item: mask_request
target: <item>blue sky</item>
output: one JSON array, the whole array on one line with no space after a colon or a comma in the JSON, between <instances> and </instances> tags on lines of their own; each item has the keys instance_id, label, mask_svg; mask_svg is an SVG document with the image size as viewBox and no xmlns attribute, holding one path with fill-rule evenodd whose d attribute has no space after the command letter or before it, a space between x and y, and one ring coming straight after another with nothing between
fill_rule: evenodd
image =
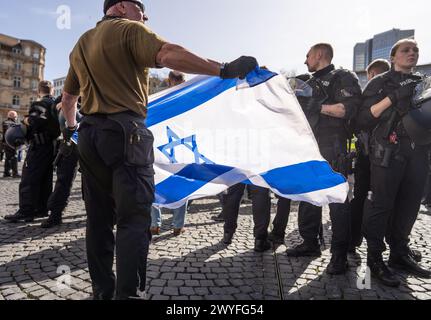
<instances>
[{"instance_id":1,"label":"blue sky","mask_svg":"<svg viewBox=\"0 0 431 320\"><path fill-rule=\"evenodd\" d=\"M304 65L305 55L311 45L317 42L331 42L335 49L335 65L352 68L354 44L367 39L378 33L394 28L415 29L421 52L420 64L431 62L431 45L428 22L430 16L426 0L413 0L409 2L400 0L369 0L353 1L331 0L322 1L310 0L293 1L285 0L146 0L149 27L169 41L180 44L203 56L223 62L232 60L241 55L252 55L257 57L260 64L268 66L275 71L282 69L291 70L301 73L307 71ZM51 80L66 74L68 67L68 55L81 34L93 27L102 16L103 0L16 0L12 1L0 0L0 32L20 38L36 40L48 49L45 73L45 78ZM61 5L68 5L72 12L71 30L58 30L57 25L57 8Z\"/></svg>"}]
</instances>

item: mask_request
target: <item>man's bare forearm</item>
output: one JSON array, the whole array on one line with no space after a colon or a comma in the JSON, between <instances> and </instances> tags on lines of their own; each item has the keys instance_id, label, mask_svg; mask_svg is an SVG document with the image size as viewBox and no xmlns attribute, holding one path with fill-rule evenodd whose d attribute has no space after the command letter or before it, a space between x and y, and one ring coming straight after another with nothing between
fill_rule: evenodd
<instances>
[{"instance_id":1,"label":"man's bare forearm","mask_svg":"<svg viewBox=\"0 0 431 320\"><path fill-rule=\"evenodd\" d=\"M64 116L66 120L66 126L68 127L72 127L76 126L77 122L76 121L77 103L79 98L79 96L77 96L71 95L65 92L63 92L62 101L62 108Z\"/></svg>"},{"instance_id":2,"label":"man's bare forearm","mask_svg":"<svg viewBox=\"0 0 431 320\"><path fill-rule=\"evenodd\" d=\"M341 103L337 103L339 104L329 105L324 105L323 104L321 113L332 117L339 118L344 118L346 114L346 110L344 105Z\"/></svg>"},{"instance_id":3,"label":"man's bare forearm","mask_svg":"<svg viewBox=\"0 0 431 320\"><path fill-rule=\"evenodd\" d=\"M202 74L214 76L220 76L220 68L221 64L212 60L207 59L200 57L196 55L184 48L180 46L173 44L168 43L163 46L159 52L157 56L157 63L161 66L191 74Z\"/></svg>"}]
</instances>

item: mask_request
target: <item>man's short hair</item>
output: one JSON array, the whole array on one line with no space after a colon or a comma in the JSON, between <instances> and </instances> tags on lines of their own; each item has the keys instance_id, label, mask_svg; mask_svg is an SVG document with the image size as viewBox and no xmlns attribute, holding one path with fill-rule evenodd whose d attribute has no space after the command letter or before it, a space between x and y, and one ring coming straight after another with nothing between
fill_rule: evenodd
<instances>
[{"instance_id":1,"label":"man's short hair","mask_svg":"<svg viewBox=\"0 0 431 320\"><path fill-rule=\"evenodd\" d=\"M177 83L184 82L185 80L185 75L183 73L176 71L171 71L169 74L169 79L176 82Z\"/></svg>"},{"instance_id":2,"label":"man's short hair","mask_svg":"<svg viewBox=\"0 0 431 320\"><path fill-rule=\"evenodd\" d=\"M376 59L370 63L366 69L366 71L367 73L371 71L376 71L377 73L381 73L389 71L391 67L390 63L387 60L383 59Z\"/></svg>"},{"instance_id":3,"label":"man's short hair","mask_svg":"<svg viewBox=\"0 0 431 320\"><path fill-rule=\"evenodd\" d=\"M38 87L39 92L45 94L51 94L53 87L52 83L50 81L44 80L42 81L40 81Z\"/></svg>"},{"instance_id":4,"label":"man's short hair","mask_svg":"<svg viewBox=\"0 0 431 320\"><path fill-rule=\"evenodd\" d=\"M321 50L324 56L327 60L332 61L332 60L334 56L334 51L333 46L327 43L318 43L311 48L314 50Z\"/></svg>"}]
</instances>

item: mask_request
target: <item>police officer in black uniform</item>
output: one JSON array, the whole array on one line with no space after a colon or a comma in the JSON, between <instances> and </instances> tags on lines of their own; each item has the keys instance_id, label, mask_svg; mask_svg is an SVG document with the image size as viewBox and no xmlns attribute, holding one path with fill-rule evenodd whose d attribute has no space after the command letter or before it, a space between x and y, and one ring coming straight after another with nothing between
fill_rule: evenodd
<instances>
[{"instance_id":1,"label":"police officer in black uniform","mask_svg":"<svg viewBox=\"0 0 431 320\"><path fill-rule=\"evenodd\" d=\"M16 149L6 143L5 138L6 133L9 128L17 123L18 114L14 111L9 111L7 120L5 120L2 124L3 133L2 142L3 149L5 154L5 158L4 173L3 177L11 177L11 170L13 178L19 178L20 176L18 173L18 164L17 153Z\"/></svg>"},{"instance_id":2,"label":"police officer in black uniform","mask_svg":"<svg viewBox=\"0 0 431 320\"><path fill-rule=\"evenodd\" d=\"M356 148L356 154L354 172L354 197L351 203L351 240L349 248L349 253L355 254L357 247L361 246L363 238L362 233L362 224L364 203L370 190L370 171L369 148L370 137L371 133L367 131L355 128L355 136L357 137ZM366 70L367 72L368 81L380 74L390 70L390 65L388 61L383 59L377 59L370 63Z\"/></svg>"},{"instance_id":3,"label":"police officer in black uniform","mask_svg":"<svg viewBox=\"0 0 431 320\"><path fill-rule=\"evenodd\" d=\"M49 218L41 224L41 227L46 229L54 227L62 224L62 215L64 210L67 206L73 183L75 179L78 168L79 155L77 145L73 142L67 142L61 140L54 163L56 170L56 175L57 177L54 189L48 200ZM62 96L59 96L55 102L56 108L59 113L59 121L61 130L65 129L65 120L61 110L61 104ZM80 122L81 118L79 113L77 113L77 122ZM80 108L80 104L78 101L78 111Z\"/></svg>"},{"instance_id":4,"label":"police officer in black uniform","mask_svg":"<svg viewBox=\"0 0 431 320\"><path fill-rule=\"evenodd\" d=\"M5 219L11 222L17 222L23 220L30 223L34 218L46 216L48 212L47 205L47 201L52 191L53 173L54 149L54 142L58 138L60 131L57 112L55 108L55 99L52 95L54 89L50 81L41 81L38 88L41 99L32 103L30 107L28 116L23 120L24 124L28 126L28 134L29 146L26 159L23 167L22 178L19 188L19 209L17 213L5 217Z\"/></svg>"},{"instance_id":5,"label":"police officer in black uniform","mask_svg":"<svg viewBox=\"0 0 431 320\"><path fill-rule=\"evenodd\" d=\"M395 44L391 52L392 69L388 72L378 76L369 82L364 92L364 101L358 119L359 125L366 130L372 130L370 154L371 168L371 191L366 202L364 212L363 230L368 246L367 264L370 268L372 275L386 285L394 287L399 286L400 282L386 265L381 256L386 249L384 241L385 234L390 247L389 267L400 269L415 275L427 278L431 276L430 271L421 268L410 253L409 246L409 237L417 217L428 171L428 145L418 145L407 133L403 120L413 107L411 100L415 88L422 79L422 75L412 74L412 70L417 64L419 53L416 41L409 39L404 39Z\"/></svg>"},{"instance_id":6,"label":"police officer in black uniform","mask_svg":"<svg viewBox=\"0 0 431 320\"><path fill-rule=\"evenodd\" d=\"M256 252L263 252L268 250L272 247L268 240L268 228L270 221L271 202L269 189L252 185L248 185L250 192L252 203L252 208L254 224L255 248L254 248ZM246 188L246 184L236 184L228 189L228 193L224 195L224 199L222 205L222 215L225 221L223 242L226 244L232 244L232 239L237 228L237 223L241 201Z\"/></svg>"},{"instance_id":7,"label":"police officer in black uniform","mask_svg":"<svg viewBox=\"0 0 431 320\"><path fill-rule=\"evenodd\" d=\"M88 31L81 37L70 55L70 67L63 94L62 106L67 126L63 134L66 141L77 130L75 114L78 95L82 97L81 112L84 116L79 128L79 141L78 145L83 182L83 193L87 214L86 246L89 270L95 299L131 299L145 298L146 266L150 240L151 208L154 200L153 135L145 126L148 98L148 67L168 67L182 72L207 74L224 78L243 78L258 65L255 58L243 56L234 62L223 65L197 56L180 46L168 43L144 25L147 18L144 13L144 6L141 0L105 0L104 9L105 17L93 29ZM116 256L116 277L113 271L114 249ZM114 221L117 226L116 238L113 232Z\"/></svg>"},{"instance_id":8,"label":"police officer in black uniform","mask_svg":"<svg viewBox=\"0 0 431 320\"><path fill-rule=\"evenodd\" d=\"M305 112L314 132L322 155L330 164L334 170L347 176L348 169L347 148L348 141L351 136L347 123L354 117L361 103L361 90L357 76L349 71L342 69L336 69L331 63L333 56L332 46L328 44L317 44L310 49L305 63L310 72L314 72L311 78L308 82L313 89L313 95L319 96L325 101L323 105L319 104L308 106ZM347 198L344 204L330 204L330 214L332 225L332 242L331 249L332 257L327 269L328 274L344 274L347 269L347 254L350 237L350 215ZM298 215L299 230L304 241L301 245L287 250L287 256L320 256L321 252L318 242L318 237L322 222L322 208L301 202Z\"/></svg>"}]
</instances>

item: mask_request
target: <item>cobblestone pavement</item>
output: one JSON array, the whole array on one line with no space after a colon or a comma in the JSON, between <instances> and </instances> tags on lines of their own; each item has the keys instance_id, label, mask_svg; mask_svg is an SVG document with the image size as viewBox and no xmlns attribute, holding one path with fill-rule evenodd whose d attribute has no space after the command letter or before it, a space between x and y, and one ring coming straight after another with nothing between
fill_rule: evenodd
<instances>
[{"instance_id":1,"label":"cobblestone pavement","mask_svg":"<svg viewBox=\"0 0 431 320\"><path fill-rule=\"evenodd\" d=\"M403 285L398 289L389 289L371 281L371 289L360 290L357 285L358 277L363 277L365 270L360 268L365 262L365 246L361 247L358 256L349 258L350 271L344 276L330 276L324 273L330 257L328 246L324 247L322 258L288 258L284 253L287 247L281 246L277 250L259 254L254 252L253 226L250 203L246 200L241 208L239 226L232 245L227 247L221 243L224 226L211 220L211 216L218 214L221 209L217 197L193 202L187 217L187 232L179 237L173 237L170 227L171 215L165 212L162 234L154 239L150 249L148 268L148 298L160 300L248 300L263 299L267 300L352 299L431 299L431 281L399 274ZM0 300L37 299L45 300L58 299L87 299L91 297L91 285L86 261L85 244L85 214L80 192L80 179L78 175L62 226L47 230L39 228L40 220L30 224L9 224L0 219ZM412 236L412 248L420 250L424 256L422 265L431 269L431 215L420 214ZM0 179L0 218L7 214L14 213L18 204L18 180ZM293 207L285 244L290 246L301 241L297 229L297 207ZM328 214L325 209L324 220L325 243L329 245L330 225ZM60 274L70 270L70 278ZM61 286L62 282L70 286Z\"/></svg>"}]
</instances>

